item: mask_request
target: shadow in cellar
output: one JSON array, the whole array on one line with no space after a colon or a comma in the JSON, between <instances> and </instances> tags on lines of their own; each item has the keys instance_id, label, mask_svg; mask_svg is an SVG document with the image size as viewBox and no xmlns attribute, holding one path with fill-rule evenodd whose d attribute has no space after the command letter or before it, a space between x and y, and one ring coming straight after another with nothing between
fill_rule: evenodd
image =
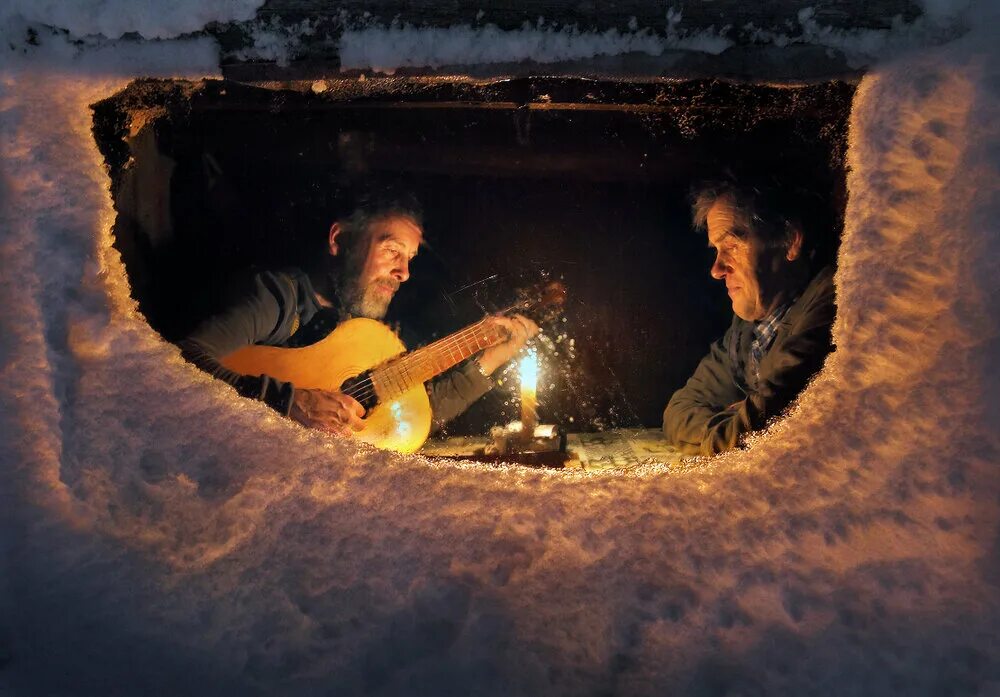
<instances>
[{"instance_id":1,"label":"shadow in cellar","mask_svg":"<svg viewBox=\"0 0 1000 697\"><path fill-rule=\"evenodd\" d=\"M516 289L549 278L562 280L570 292L563 317L547 328L540 347L539 418L580 432L626 427L658 427L668 396L685 382L710 343L726 330L732 311L723 285L708 276L712 258L703 235L692 230L687 195L692 184L725 166L766 171L795 186L812 188L832 238L838 233L843 206L846 123L853 87L839 82L792 88L705 82L636 83L529 79L480 84L389 80L359 88L356 82L317 95L306 84L278 90L227 82L140 81L95 107L95 133L111 168L119 217L114 232L136 297L151 326L172 341L183 337L197 322L223 307L252 269L299 265L322 249L328 227L340 210L342 191L359 181L386 181L415 193L424 207L426 244L386 317L410 348L442 337L510 303ZM506 381L448 427L451 434L484 433L490 426L517 418L516 379Z\"/></svg>"}]
</instances>

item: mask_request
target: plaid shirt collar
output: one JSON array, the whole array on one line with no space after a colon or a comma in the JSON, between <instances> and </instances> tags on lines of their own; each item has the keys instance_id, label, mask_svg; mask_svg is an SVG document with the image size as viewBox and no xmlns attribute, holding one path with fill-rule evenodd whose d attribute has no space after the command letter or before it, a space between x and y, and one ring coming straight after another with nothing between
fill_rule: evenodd
<instances>
[{"instance_id":1,"label":"plaid shirt collar","mask_svg":"<svg viewBox=\"0 0 1000 697\"><path fill-rule=\"evenodd\" d=\"M748 376L756 386L759 379L759 369L761 360L770 348L774 341L781 322L791 305L795 302L796 298L775 308L769 315L755 323L753 330L753 336L748 357Z\"/></svg>"},{"instance_id":2,"label":"plaid shirt collar","mask_svg":"<svg viewBox=\"0 0 1000 697\"><path fill-rule=\"evenodd\" d=\"M766 317L756 322L753 330L754 336L754 342L760 344L763 352L766 352L773 342L779 325L792 303L786 303L779 306Z\"/></svg>"}]
</instances>

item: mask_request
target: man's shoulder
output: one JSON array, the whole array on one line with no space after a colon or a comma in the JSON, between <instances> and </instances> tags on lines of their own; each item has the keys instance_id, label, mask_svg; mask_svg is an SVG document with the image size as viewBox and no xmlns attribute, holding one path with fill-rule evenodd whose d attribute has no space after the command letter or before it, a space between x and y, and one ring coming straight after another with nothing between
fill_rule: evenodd
<instances>
[{"instance_id":1,"label":"man's shoulder","mask_svg":"<svg viewBox=\"0 0 1000 697\"><path fill-rule=\"evenodd\" d=\"M835 310L835 300L834 267L826 266L814 274L798 298L789 309L786 320L791 320L796 316L826 309Z\"/></svg>"},{"instance_id":2,"label":"man's shoulder","mask_svg":"<svg viewBox=\"0 0 1000 697\"><path fill-rule=\"evenodd\" d=\"M783 329L779 332L779 336L813 330L819 327L827 327L833 325L836 314L836 297L834 279L835 269L831 266L826 266L816 273L798 298L788 310L782 322Z\"/></svg>"},{"instance_id":3,"label":"man's shoulder","mask_svg":"<svg viewBox=\"0 0 1000 697\"><path fill-rule=\"evenodd\" d=\"M255 267L246 270L241 280L244 292L257 293L269 293L280 301L295 303L302 296L311 292L312 287L308 274L298 267L288 266L287 267L267 268Z\"/></svg>"},{"instance_id":4,"label":"man's shoulder","mask_svg":"<svg viewBox=\"0 0 1000 697\"><path fill-rule=\"evenodd\" d=\"M258 267L250 270L254 278L266 278L270 280L285 281L291 282L297 284L304 282L308 282L308 276L302 269L292 266L272 268L262 268Z\"/></svg>"},{"instance_id":5,"label":"man's shoulder","mask_svg":"<svg viewBox=\"0 0 1000 697\"><path fill-rule=\"evenodd\" d=\"M804 291L802 297L812 299L832 300L835 292L834 278L835 270L832 265L827 265L822 268L814 275Z\"/></svg>"}]
</instances>

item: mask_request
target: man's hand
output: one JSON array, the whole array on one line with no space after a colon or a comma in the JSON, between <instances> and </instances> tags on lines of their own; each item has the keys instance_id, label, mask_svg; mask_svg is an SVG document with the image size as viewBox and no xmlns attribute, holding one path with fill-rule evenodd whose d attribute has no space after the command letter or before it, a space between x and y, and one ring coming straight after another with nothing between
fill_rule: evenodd
<instances>
[{"instance_id":1,"label":"man's hand","mask_svg":"<svg viewBox=\"0 0 1000 697\"><path fill-rule=\"evenodd\" d=\"M296 388L289 416L305 426L343 436L349 436L365 427L362 421L364 409L360 403L342 392L317 389L302 389Z\"/></svg>"},{"instance_id":2,"label":"man's hand","mask_svg":"<svg viewBox=\"0 0 1000 697\"><path fill-rule=\"evenodd\" d=\"M539 333L539 328L535 322L521 315L515 315L511 317L496 316L491 319L496 325L505 328L509 334L508 339L504 342L485 350L477 359L480 366L486 374L491 374L511 359L525 344L528 340Z\"/></svg>"}]
</instances>

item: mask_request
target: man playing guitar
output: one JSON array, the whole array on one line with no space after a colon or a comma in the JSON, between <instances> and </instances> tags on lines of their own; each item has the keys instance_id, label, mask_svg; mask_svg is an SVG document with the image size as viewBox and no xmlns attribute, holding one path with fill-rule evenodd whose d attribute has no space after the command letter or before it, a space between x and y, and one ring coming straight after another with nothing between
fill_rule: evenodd
<instances>
[{"instance_id":1,"label":"man playing guitar","mask_svg":"<svg viewBox=\"0 0 1000 697\"><path fill-rule=\"evenodd\" d=\"M247 364L226 359L245 347L256 345L296 349L324 340L345 318L383 319L396 290L409 278L409 265L423 241L422 217L415 201L383 191L363 198L350 215L334 222L329 230L324 258L311 273L296 268L256 274L252 292L240 302L204 322L180 344L183 355L197 366L232 385L242 395L264 401L274 409L308 427L348 436L365 428L366 407L359 391L352 396L339 388L302 386L276 375L242 367ZM494 386L490 376L510 359L540 330L534 321L520 314L485 319L492 333L490 340L478 339L471 350L483 346L474 358L446 372L427 387L434 424L438 426L460 414ZM355 334L341 344L364 355L366 340Z\"/></svg>"}]
</instances>

